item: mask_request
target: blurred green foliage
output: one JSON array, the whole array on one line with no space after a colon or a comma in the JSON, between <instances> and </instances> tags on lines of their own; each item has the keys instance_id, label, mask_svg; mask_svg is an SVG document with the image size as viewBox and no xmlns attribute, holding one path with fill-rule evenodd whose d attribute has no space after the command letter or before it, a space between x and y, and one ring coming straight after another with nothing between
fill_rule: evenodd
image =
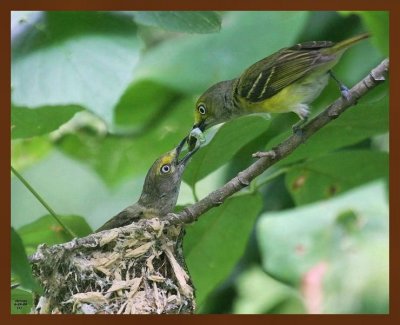
<instances>
[{"instance_id":1,"label":"blurred green foliage","mask_svg":"<svg viewBox=\"0 0 400 325\"><path fill-rule=\"evenodd\" d=\"M12 163L77 235L84 236L138 198L146 172L156 158L176 145L192 127L195 98L213 83L235 77L249 65L283 47L307 40L339 40L368 30L373 36L348 51L334 70L343 83L351 86L362 78L388 54L388 12L54 12L12 12L12 102L11 113ZM387 201L389 100L387 83L369 93L339 118L319 131L292 154L258 177L249 187L208 212L188 228L184 246L188 266L197 290L198 313L388 313L388 205ZM193 158L185 172L178 205L192 204L196 196L202 197L230 179L252 162L251 153L273 147L289 135L296 118L293 113L268 117L250 115L207 130L207 143ZM66 234L16 178L11 177L12 202L12 261L13 281L21 281L23 288L11 290L11 313L28 313L32 304L30 289L35 289L26 258L39 243L56 244L67 240ZM336 84L332 81L313 104L312 114L316 114L340 95ZM27 301L27 305L18 306L17 300Z\"/></svg>"}]
</instances>

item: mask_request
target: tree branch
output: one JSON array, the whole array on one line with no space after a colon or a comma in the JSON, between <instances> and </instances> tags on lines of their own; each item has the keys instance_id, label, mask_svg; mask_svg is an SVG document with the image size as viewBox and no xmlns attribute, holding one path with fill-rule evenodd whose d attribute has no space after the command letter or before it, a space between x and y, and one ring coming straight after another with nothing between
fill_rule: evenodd
<instances>
[{"instance_id":1,"label":"tree branch","mask_svg":"<svg viewBox=\"0 0 400 325\"><path fill-rule=\"evenodd\" d=\"M196 203L186 208L178 214L169 213L164 220L171 225L183 223L191 223L210 209L223 203L225 199L249 185L252 180L273 165L290 154L303 143L320 129L333 120L337 118L345 111L359 100L363 96L385 80L385 75L389 69L389 59L385 59L376 67L362 80L355 85L349 92L349 99L339 98L303 127L301 135L295 134L292 135L270 151L268 155L259 159L232 179L222 187L214 191L204 198Z\"/></svg>"}]
</instances>

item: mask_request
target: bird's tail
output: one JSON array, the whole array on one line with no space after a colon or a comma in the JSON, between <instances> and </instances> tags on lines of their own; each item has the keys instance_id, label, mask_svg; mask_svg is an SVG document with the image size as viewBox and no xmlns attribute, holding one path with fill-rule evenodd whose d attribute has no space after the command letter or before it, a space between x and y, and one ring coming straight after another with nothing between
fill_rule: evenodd
<instances>
[{"instance_id":1,"label":"bird's tail","mask_svg":"<svg viewBox=\"0 0 400 325\"><path fill-rule=\"evenodd\" d=\"M330 53L335 53L346 50L348 48L352 46L360 41L369 37L370 37L370 34L369 33L365 33L363 34L357 35L348 39L342 41L335 44L335 45L328 49Z\"/></svg>"}]
</instances>

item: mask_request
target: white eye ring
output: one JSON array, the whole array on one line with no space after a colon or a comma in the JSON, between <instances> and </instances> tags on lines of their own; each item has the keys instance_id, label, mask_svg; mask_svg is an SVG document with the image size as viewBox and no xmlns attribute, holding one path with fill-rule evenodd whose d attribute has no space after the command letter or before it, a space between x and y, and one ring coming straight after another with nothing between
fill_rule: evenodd
<instances>
[{"instance_id":1,"label":"white eye ring","mask_svg":"<svg viewBox=\"0 0 400 325\"><path fill-rule=\"evenodd\" d=\"M201 115L205 115L206 113L206 109L204 105L202 104L201 103L198 107L198 110Z\"/></svg>"},{"instance_id":2,"label":"white eye ring","mask_svg":"<svg viewBox=\"0 0 400 325\"><path fill-rule=\"evenodd\" d=\"M172 167L168 164L163 165L160 169L161 173L165 174L170 172L171 168Z\"/></svg>"}]
</instances>

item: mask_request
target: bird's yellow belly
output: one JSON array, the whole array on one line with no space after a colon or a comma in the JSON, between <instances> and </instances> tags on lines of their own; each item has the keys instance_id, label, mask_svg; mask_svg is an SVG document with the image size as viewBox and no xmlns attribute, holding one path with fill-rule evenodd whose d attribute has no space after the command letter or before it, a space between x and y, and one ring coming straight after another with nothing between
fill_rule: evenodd
<instances>
[{"instance_id":1,"label":"bird's yellow belly","mask_svg":"<svg viewBox=\"0 0 400 325\"><path fill-rule=\"evenodd\" d=\"M245 110L249 113L257 113L261 112L270 113L275 113L298 112L300 105L307 105L313 101L321 92L325 87L328 80L328 75L324 74L319 76L311 76L301 81L296 82L286 87L272 97L268 98L263 101L257 102L242 101L242 104Z\"/></svg>"}]
</instances>

